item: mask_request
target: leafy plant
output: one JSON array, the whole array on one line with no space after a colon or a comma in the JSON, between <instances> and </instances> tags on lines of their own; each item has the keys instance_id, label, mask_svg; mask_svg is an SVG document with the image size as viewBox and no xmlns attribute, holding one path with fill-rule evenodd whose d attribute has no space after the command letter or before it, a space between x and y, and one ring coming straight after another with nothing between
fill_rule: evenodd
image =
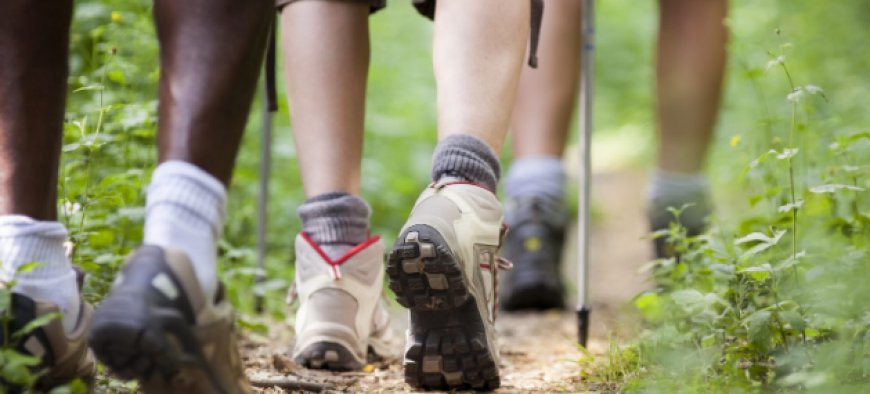
<instances>
[{"instance_id":1,"label":"leafy plant","mask_svg":"<svg viewBox=\"0 0 870 394\"><path fill-rule=\"evenodd\" d=\"M866 210L868 181L866 175L870 158L867 131L835 130L824 132L814 123L815 105L829 103L823 89L811 84L797 85L786 60L791 43L782 43L767 64L767 72L782 71L789 89L784 95L789 107L785 139L774 135L765 149L749 163L740 178L749 188L748 204L756 210L743 213L734 230L715 225L708 233L692 238L676 225L655 235L669 237L681 258L657 260L645 267L652 273L657 289L638 296L634 303L651 325L634 343L644 356L639 364L648 371L631 381L627 388L642 391L699 391L711 385L726 390L857 392L870 383L870 315L865 307L868 293L863 281L869 278L870 221ZM739 139L732 141L732 147L739 146Z\"/></svg>"}]
</instances>

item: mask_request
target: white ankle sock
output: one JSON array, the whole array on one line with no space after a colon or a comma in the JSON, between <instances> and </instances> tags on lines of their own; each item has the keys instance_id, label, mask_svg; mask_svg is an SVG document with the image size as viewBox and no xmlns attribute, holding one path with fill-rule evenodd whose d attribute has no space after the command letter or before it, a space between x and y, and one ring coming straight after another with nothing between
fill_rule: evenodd
<instances>
[{"instance_id":1,"label":"white ankle sock","mask_svg":"<svg viewBox=\"0 0 870 394\"><path fill-rule=\"evenodd\" d=\"M226 204L226 189L220 181L193 164L180 161L168 161L159 165L153 174L147 194L144 243L182 250L191 260L197 277L208 300L213 298L217 288L217 243L224 223Z\"/></svg>"},{"instance_id":2,"label":"white ankle sock","mask_svg":"<svg viewBox=\"0 0 870 394\"><path fill-rule=\"evenodd\" d=\"M63 315L62 322L65 330L68 334L73 331L78 320L81 304L75 273L65 254L64 244L68 235L67 230L60 223L53 221L38 221L26 216L16 215L0 215L0 268L0 281L7 282L13 279L17 282L12 291L28 296L33 299L56 304ZM40 263L30 271L16 273L19 268L32 262Z\"/></svg>"}]
</instances>

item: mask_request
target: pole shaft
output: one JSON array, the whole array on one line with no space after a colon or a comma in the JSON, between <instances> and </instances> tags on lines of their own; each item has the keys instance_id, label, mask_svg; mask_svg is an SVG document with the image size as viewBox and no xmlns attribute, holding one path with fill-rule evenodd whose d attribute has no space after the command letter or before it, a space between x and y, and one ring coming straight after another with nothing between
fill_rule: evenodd
<instances>
[{"instance_id":1,"label":"pole shaft","mask_svg":"<svg viewBox=\"0 0 870 394\"><path fill-rule=\"evenodd\" d=\"M577 289L577 306L578 310L588 305L589 261L590 254L589 249L590 223L591 177L591 136L593 128L593 100L594 88L593 84L594 66L594 0L583 0L582 15L582 41L579 110L579 120L580 134L579 138L581 171L579 183L578 242L578 251L579 259Z\"/></svg>"},{"instance_id":2,"label":"pole shaft","mask_svg":"<svg viewBox=\"0 0 870 394\"><path fill-rule=\"evenodd\" d=\"M268 205L269 183L271 167L272 121L272 112L277 109L277 102L274 88L275 84L274 68L275 56L275 35L276 24L273 24L269 39L263 82L263 92L261 126L260 160L257 223L257 242L256 246L257 252L257 272L255 280L257 284L265 282L265 264L267 249ZM264 311L263 295L256 295L255 300L255 310L259 313Z\"/></svg>"},{"instance_id":3,"label":"pole shaft","mask_svg":"<svg viewBox=\"0 0 870 394\"><path fill-rule=\"evenodd\" d=\"M583 0L581 14L581 33L582 37L579 107L579 121L580 133L579 137L581 170L578 185L580 189L578 195L579 200L578 219L578 254L579 260L577 270L577 304L578 341L583 347L587 346L590 323L589 294L589 279L590 257L589 242L590 236L591 166L591 136L593 128L594 72L594 0Z\"/></svg>"},{"instance_id":4,"label":"pole shaft","mask_svg":"<svg viewBox=\"0 0 870 394\"><path fill-rule=\"evenodd\" d=\"M262 283L265 279L265 262L267 250L268 201L269 182L271 167L272 115L264 99L262 115L260 157L260 166L258 200L257 229L257 266L256 283ZM258 295L255 300L255 308L257 312L263 312L263 297Z\"/></svg>"}]
</instances>

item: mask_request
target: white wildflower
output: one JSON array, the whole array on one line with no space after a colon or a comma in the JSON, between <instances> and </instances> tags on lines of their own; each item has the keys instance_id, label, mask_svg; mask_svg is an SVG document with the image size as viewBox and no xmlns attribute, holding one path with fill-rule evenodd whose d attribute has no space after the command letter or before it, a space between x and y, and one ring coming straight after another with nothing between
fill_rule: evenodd
<instances>
[{"instance_id":1,"label":"white wildflower","mask_svg":"<svg viewBox=\"0 0 870 394\"><path fill-rule=\"evenodd\" d=\"M781 64L785 62L785 56L781 55L771 60L767 63L766 69L768 70Z\"/></svg>"},{"instance_id":2,"label":"white wildflower","mask_svg":"<svg viewBox=\"0 0 870 394\"><path fill-rule=\"evenodd\" d=\"M801 100L804 94L804 90L800 87L796 87L792 92L787 95L787 100L797 103Z\"/></svg>"},{"instance_id":3,"label":"white wildflower","mask_svg":"<svg viewBox=\"0 0 870 394\"><path fill-rule=\"evenodd\" d=\"M804 90L811 94L815 94L824 93L823 89L815 85L807 84L809 85L804 86Z\"/></svg>"}]
</instances>

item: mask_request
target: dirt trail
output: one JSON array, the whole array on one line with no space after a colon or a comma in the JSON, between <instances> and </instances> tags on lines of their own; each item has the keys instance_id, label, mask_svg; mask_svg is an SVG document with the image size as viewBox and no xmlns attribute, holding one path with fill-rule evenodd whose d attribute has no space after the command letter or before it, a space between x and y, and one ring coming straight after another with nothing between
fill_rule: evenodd
<instances>
[{"instance_id":1,"label":"dirt trail","mask_svg":"<svg viewBox=\"0 0 870 394\"><path fill-rule=\"evenodd\" d=\"M644 279L636 270L651 254L649 242L640 239L646 232L643 210L643 176L636 172L621 171L597 174L594 178L593 202L603 218L595 225L592 236L592 260L590 288L593 312L589 349L595 354L605 354L610 333L630 333L632 329L631 319L623 306L644 287ZM580 366L575 362L582 356L576 345L576 326L574 312L553 312L501 315L497 323L501 348L501 365L502 387L498 393L529 392L580 392L595 389L579 379ZM289 382L302 381L324 385L332 392L406 392L411 390L403 381L401 363L399 359L373 365L363 372L341 374L303 369L291 362L288 354L292 344L292 328L285 323L274 323L267 337L249 336L243 346L243 353L251 380L282 379ZM576 242L569 242L565 252L566 259L565 278L574 278L576 249ZM403 333L408 323L398 308L394 324L398 333ZM297 392L276 387L255 389L260 393ZM571 240L576 238L576 226L568 233Z\"/></svg>"}]
</instances>

